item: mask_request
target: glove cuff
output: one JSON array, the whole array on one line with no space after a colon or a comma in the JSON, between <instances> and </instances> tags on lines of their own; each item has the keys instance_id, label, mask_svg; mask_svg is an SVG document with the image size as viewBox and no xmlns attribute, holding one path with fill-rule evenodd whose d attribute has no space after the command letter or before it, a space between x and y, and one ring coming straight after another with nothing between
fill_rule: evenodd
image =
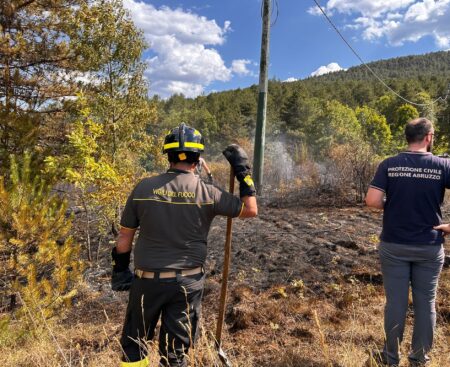
<instances>
[{"instance_id":1,"label":"glove cuff","mask_svg":"<svg viewBox=\"0 0 450 367\"><path fill-rule=\"evenodd\" d=\"M251 170L246 169L236 170L234 168L234 173L237 180L241 183L249 176L251 180ZM251 184L253 184L253 181L251 181ZM250 187L250 184L249 185Z\"/></svg>"},{"instance_id":2,"label":"glove cuff","mask_svg":"<svg viewBox=\"0 0 450 367\"><path fill-rule=\"evenodd\" d=\"M123 253L117 253L117 249L115 246L112 250L111 254L112 258L113 271L117 272L121 272L126 270L129 268L130 260L131 250L127 252Z\"/></svg>"},{"instance_id":3,"label":"glove cuff","mask_svg":"<svg viewBox=\"0 0 450 367\"><path fill-rule=\"evenodd\" d=\"M240 182L240 197L249 196L256 196L256 192L252 177L249 175L247 175L240 180L238 179Z\"/></svg>"}]
</instances>

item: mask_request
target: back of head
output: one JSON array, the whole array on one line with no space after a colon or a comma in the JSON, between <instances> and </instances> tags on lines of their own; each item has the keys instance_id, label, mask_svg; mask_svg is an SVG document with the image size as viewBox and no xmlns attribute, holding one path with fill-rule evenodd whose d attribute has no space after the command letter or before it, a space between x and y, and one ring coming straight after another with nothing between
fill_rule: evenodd
<instances>
[{"instance_id":1,"label":"back of head","mask_svg":"<svg viewBox=\"0 0 450 367\"><path fill-rule=\"evenodd\" d=\"M422 142L425 136L433 131L433 123L429 120L425 118L417 118L408 122L405 127L405 136L408 143L409 144Z\"/></svg>"},{"instance_id":2,"label":"back of head","mask_svg":"<svg viewBox=\"0 0 450 367\"><path fill-rule=\"evenodd\" d=\"M204 150L204 140L200 132L194 128L188 126L182 123L180 125L170 130L165 137L163 153L167 153L169 162L174 163L182 162L191 164L198 163L201 154Z\"/></svg>"}]
</instances>

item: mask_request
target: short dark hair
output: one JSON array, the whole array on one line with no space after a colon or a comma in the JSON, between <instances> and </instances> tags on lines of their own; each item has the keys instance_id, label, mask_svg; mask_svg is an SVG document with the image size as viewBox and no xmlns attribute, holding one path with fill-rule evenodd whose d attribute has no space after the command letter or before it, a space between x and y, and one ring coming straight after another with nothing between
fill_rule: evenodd
<instances>
[{"instance_id":1,"label":"short dark hair","mask_svg":"<svg viewBox=\"0 0 450 367\"><path fill-rule=\"evenodd\" d=\"M192 152L188 151L184 152L176 151L170 151L166 154L168 154L168 158L169 162L173 163L184 162L193 164L194 163L199 163L200 153L196 152ZM180 156L184 155L185 159L181 159Z\"/></svg>"},{"instance_id":2,"label":"short dark hair","mask_svg":"<svg viewBox=\"0 0 450 367\"><path fill-rule=\"evenodd\" d=\"M425 136L431 132L433 128L433 123L429 120L425 118L417 118L410 121L406 124L405 131L405 136L408 144L420 142L425 138Z\"/></svg>"}]
</instances>

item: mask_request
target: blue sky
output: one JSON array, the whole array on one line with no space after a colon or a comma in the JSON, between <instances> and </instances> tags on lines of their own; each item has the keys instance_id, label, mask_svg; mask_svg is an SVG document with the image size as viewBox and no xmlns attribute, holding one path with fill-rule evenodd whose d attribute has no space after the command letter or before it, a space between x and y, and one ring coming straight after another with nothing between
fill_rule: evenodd
<instances>
[{"instance_id":1,"label":"blue sky","mask_svg":"<svg viewBox=\"0 0 450 367\"><path fill-rule=\"evenodd\" d=\"M150 94L158 94L165 98L174 93L181 93L190 97L217 91L246 87L258 83L260 45L261 41L261 0L214 0L206 1L182 0L178 1L158 0L124 0L124 5L129 11L136 25L143 30L150 47L143 56L148 66L146 74L150 82ZM365 61L369 61L450 49L450 0L320 0L321 4L344 35ZM359 62L318 11L313 0L274 0L273 25L271 32L269 77L284 80L301 79L312 75L357 65Z\"/></svg>"}]
</instances>

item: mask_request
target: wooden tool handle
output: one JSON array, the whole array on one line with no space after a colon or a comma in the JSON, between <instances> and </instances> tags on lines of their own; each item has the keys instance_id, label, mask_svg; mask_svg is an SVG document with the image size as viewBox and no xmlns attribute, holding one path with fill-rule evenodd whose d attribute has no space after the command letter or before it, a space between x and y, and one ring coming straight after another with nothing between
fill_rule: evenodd
<instances>
[{"instance_id":1,"label":"wooden tool handle","mask_svg":"<svg viewBox=\"0 0 450 367\"><path fill-rule=\"evenodd\" d=\"M233 218L228 216L227 220L226 237L224 253L224 258L222 280L220 299L219 310L219 315L217 323L216 334L216 343L220 346L225 313L228 280L230 263L231 253L232 226ZM230 168L229 193L234 193L234 186L235 180L234 173L232 168Z\"/></svg>"}]
</instances>

